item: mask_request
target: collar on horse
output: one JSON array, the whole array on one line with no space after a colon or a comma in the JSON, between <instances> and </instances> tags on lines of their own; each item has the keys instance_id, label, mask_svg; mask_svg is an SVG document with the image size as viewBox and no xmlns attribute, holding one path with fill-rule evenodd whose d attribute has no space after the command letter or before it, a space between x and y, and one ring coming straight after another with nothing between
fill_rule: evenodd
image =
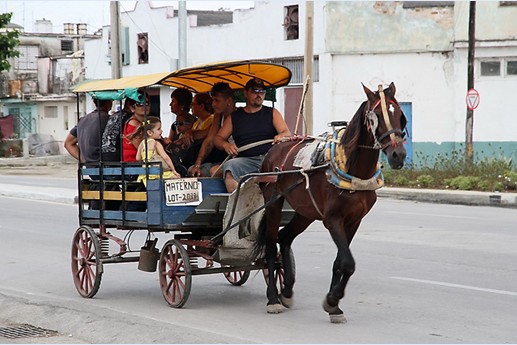
<instances>
[{"instance_id":1,"label":"collar on horse","mask_svg":"<svg viewBox=\"0 0 517 345\"><path fill-rule=\"evenodd\" d=\"M327 140L325 146L325 161L329 162L329 167L326 172L328 182L339 188L352 191L367 190L375 190L384 186L384 178L379 164L376 172L370 179L361 179L353 176L348 173L346 167L347 158L344 153L344 150L337 147L346 129L344 128L337 130Z\"/></svg>"}]
</instances>

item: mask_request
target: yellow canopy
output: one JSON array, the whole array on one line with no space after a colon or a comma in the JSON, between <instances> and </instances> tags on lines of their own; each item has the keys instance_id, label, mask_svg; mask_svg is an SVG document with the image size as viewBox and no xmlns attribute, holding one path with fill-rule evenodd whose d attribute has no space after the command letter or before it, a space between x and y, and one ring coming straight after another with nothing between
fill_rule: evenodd
<instances>
[{"instance_id":1,"label":"yellow canopy","mask_svg":"<svg viewBox=\"0 0 517 345\"><path fill-rule=\"evenodd\" d=\"M117 90L122 90L128 88L140 88L158 84L178 88L182 87L196 93L203 92L209 92L214 83L221 82L227 82L233 90L243 89L246 82L253 78L259 78L263 80L266 86L275 88L287 85L291 78L291 71L286 67L281 65L259 61L247 60L241 61L230 61L199 65L182 69L172 72L167 72L105 80L100 80L85 82L75 87L72 92L110 91Z\"/></svg>"},{"instance_id":2,"label":"yellow canopy","mask_svg":"<svg viewBox=\"0 0 517 345\"><path fill-rule=\"evenodd\" d=\"M215 83L220 82L227 82L233 90L243 89L247 81L253 78L259 78L263 80L266 86L275 88L287 85L291 78L291 71L285 66L259 61L245 60L243 61L232 61L215 63L200 65L178 70L169 74L169 75L159 82L159 84L178 88L181 87L186 88L193 92L208 92Z\"/></svg>"},{"instance_id":3,"label":"yellow canopy","mask_svg":"<svg viewBox=\"0 0 517 345\"><path fill-rule=\"evenodd\" d=\"M89 81L80 84L73 89L73 92L82 92L103 91L107 91L122 90L128 88L140 88L149 86L157 84L161 80L165 77L171 73L169 72L158 73L138 76L133 76L125 77L117 79L113 79Z\"/></svg>"}]
</instances>

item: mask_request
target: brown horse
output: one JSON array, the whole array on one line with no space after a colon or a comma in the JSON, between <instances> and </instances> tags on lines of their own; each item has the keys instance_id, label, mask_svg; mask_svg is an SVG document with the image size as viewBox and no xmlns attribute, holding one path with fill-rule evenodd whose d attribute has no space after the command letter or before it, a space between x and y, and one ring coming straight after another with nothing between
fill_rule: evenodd
<instances>
[{"instance_id":1,"label":"brown horse","mask_svg":"<svg viewBox=\"0 0 517 345\"><path fill-rule=\"evenodd\" d=\"M255 247L256 253L263 252L264 245L268 270L267 305L268 313L282 313L282 305L289 308L292 304L293 288L295 282L294 261L291 250L292 241L315 220L321 220L330 233L338 249L336 258L333 265L333 272L330 289L323 303L324 310L329 313L331 323L346 322L343 312L339 307L339 302L344 296L345 287L355 268L355 262L350 250L349 246L363 218L370 210L376 201L376 186L356 189L345 188L329 182L330 172L330 168L308 170L306 175L299 173L283 173L278 175L275 182L260 182L265 202L270 202L266 209L263 225L259 231L259 238ZM395 97L395 86L392 82L388 88L374 92L362 85L367 97L351 120L335 150L345 154L346 160L345 175L360 181L371 181L372 177L379 176L378 161L381 150L385 153L392 168L399 169L403 166L406 156L403 133L406 123L406 119ZM282 142L273 146L266 156L262 166L262 172L275 172L301 169L293 166L296 154L315 139L305 139L301 141ZM283 285L280 296L277 290L274 273L278 242L284 271ZM284 199L288 202L295 211L293 219L279 232L279 225Z\"/></svg>"}]
</instances>

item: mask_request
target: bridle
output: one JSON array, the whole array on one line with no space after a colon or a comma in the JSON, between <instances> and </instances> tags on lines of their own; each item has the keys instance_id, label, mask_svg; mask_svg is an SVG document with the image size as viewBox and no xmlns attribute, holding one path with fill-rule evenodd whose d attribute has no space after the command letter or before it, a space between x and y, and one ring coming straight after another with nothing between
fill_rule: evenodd
<instances>
[{"instance_id":1,"label":"bridle","mask_svg":"<svg viewBox=\"0 0 517 345\"><path fill-rule=\"evenodd\" d=\"M365 124L374 137L374 143L373 147L360 145L360 147L369 148L376 150L384 150L391 145L394 148L404 144L405 140L403 130L399 128L394 129L391 123L386 105L385 96L381 85L379 85L379 93L380 99L371 107L369 107L370 103L368 100L365 117ZM377 137L376 131L378 126L378 116L375 110L380 104L381 107L384 121L387 128L387 131ZM393 100L389 100L390 106L400 106ZM383 145L382 141L389 136L391 140Z\"/></svg>"}]
</instances>

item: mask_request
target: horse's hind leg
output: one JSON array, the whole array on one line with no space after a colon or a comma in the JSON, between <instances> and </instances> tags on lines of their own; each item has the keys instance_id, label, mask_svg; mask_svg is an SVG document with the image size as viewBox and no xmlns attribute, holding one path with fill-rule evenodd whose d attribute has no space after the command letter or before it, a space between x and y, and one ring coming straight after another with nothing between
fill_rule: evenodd
<instances>
[{"instance_id":1,"label":"horse's hind leg","mask_svg":"<svg viewBox=\"0 0 517 345\"><path fill-rule=\"evenodd\" d=\"M349 248L349 240L343 226L340 227L336 225L335 227L331 226L328 228L334 241L338 248L337 255L333 265L333 274L330 289L323 303L324 310L329 313L331 323L342 323L347 322L342 310L339 307L339 301L344 297L345 289L349 279L355 271L355 261ZM356 224L347 230L352 230L354 234L360 224Z\"/></svg>"},{"instance_id":2,"label":"horse's hind leg","mask_svg":"<svg viewBox=\"0 0 517 345\"><path fill-rule=\"evenodd\" d=\"M295 266L294 257L292 253L291 247L294 239L308 227L313 221L313 220L304 217L297 213L296 212L293 218L279 233L278 240L282 257L282 264L284 271L284 279L280 299L283 305L289 309L293 303L293 289L295 282Z\"/></svg>"},{"instance_id":3,"label":"horse's hind leg","mask_svg":"<svg viewBox=\"0 0 517 345\"><path fill-rule=\"evenodd\" d=\"M282 207L284 199L280 198L265 209L266 224L266 241L265 252L267 267L269 272L268 277L266 294L268 299L267 306L267 313L282 313L282 306L279 300L278 292L275 279L276 276L275 271L276 267L277 247L278 232L281 216Z\"/></svg>"}]
</instances>

